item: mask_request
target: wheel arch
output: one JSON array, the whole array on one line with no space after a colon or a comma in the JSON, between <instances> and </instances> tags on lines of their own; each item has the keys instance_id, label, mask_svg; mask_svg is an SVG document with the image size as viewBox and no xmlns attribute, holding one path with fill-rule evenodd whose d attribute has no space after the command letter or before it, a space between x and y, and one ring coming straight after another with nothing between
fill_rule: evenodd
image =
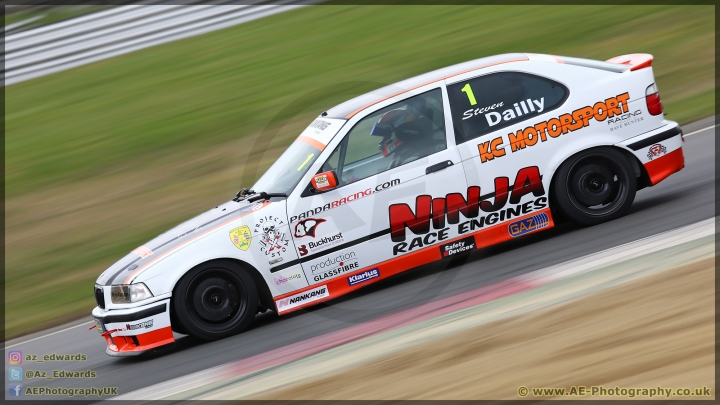
<instances>
[{"instance_id":1,"label":"wheel arch","mask_svg":"<svg viewBox=\"0 0 720 405\"><path fill-rule=\"evenodd\" d=\"M625 156L628 162L633 166L637 180L637 191L650 185L649 177L645 168L634 154L628 149L621 146L610 144L606 144L604 145L598 145L581 149L559 159L551 166L551 178L548 184L548 195L551 209L553 209L553 214L557 213L553 208L558 206L554 200L554 190L555 178L560 168L567 161L579 154L591 149L607 148L619 151Z\"/></svg>"},{"instance_id":2,"label":"wheel arch","mask_svg":"<svg viewBox=\"0 0 720 405\"><path fill-rule=\"evenodd\" d=\"M193 269L199 266L215 262L232 262L247 270L255 283L258 291L259 303L259 308L260 312L265 312L266 310L274 308L274 302L272 294L265 280L259 271L255 267L248 263L239 259L230 257L220 257L204 261L196 264L190 268L174 281L171 291L173 296L175 295L177 286L184 277ZM172 318L174 311L173 304L173 300L171 299L170 312Z\"/></svg>"}]
</instances>

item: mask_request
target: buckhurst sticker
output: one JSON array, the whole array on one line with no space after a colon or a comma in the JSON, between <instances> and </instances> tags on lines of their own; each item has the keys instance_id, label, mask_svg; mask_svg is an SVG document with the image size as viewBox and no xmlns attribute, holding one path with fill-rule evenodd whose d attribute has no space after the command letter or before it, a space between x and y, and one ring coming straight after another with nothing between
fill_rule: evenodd
<instances>
[{"instance_id":1,"label":"buckhurst sticker","mask_svg":"<svg viewBox=\"0 0 720 405\"><path fill-rule=\"evenodd\" d=\"M375 269L368 270L361 273L350 276L347 279L350 287L367 281L379 277L380 273L378 268L373 268Z\"/></svg>"},{"instance_id":2,"label":"buckhurst sticker","mask_svg":"<svg viewBox=\"0 0 720 405\"><path fill-rule=\"evenodd\" d=\"M649 160L651 160L656 157L663 155L667 153L667 151L666 147L661 144L655 144L651 146L650 147L647 156Z\"/></svg>"},{"instance_id":3,"label":"buckhurst sticker","mask_svg":"<svg viewBox=\"0 0 720 405\"><path fill-rule=\"evenodd\" d=\"M517 237L523 235L548 226L549 224L549 218L547 214L541 213L528 218L523 219L509 224L508 227L508 231L512 237Z\"/></svg>"},{"instance_id":4,"label":"buckhurst sticker","mask_svg":"<svg viewBox=\"0 0 720 405\"><path fill-rule=\"evenodd\" d=\"M443 258L448 257L462 253L467 252L476 248L474 236L471 236L449 243L441 245L440 246L441 253Z\"/></svg>"},{"instance_id":5,"label":"buckhurst sticker","mask_svg":"<svg viewBox=\"0 0 720 405\"><path fill-rule=\"evenodd\" d=\"M315 241L309 241L303 244L298 247L298 252L301 257L305 256L310 253L313 253L324 250L332 246L335 246L345 241L341 232L334 235L321 238Z\"/></svg>"},{"instance_id":6,"label":"buckhurst sticker","mask_svg":"<svg viewBox=\"0 0 720 405\"><path fill-rule=\"evenodd\" d=\"M285 298L276 301L277 308L279 313L284 312L296 307L328 297L329 297L328 287L325 285Z\"/></svg>"}]
</instances>

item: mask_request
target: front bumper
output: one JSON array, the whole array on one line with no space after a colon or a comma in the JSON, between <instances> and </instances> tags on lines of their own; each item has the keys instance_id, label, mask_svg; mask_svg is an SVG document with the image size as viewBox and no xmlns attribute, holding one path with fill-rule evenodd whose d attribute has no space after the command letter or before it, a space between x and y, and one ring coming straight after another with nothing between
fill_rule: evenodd
<instances>
[{"instance_id":1,"label":"front bumper","mask_svg":"<svg viewBox=\"0 0 720 405\"><path fill-rule=\"evenodd\" d=\"M154 348L174 342L173 334L170 326L169 299L158 301L146 305L134 308L118 310L104 310L99 307L94 308L92 313L102 337L106 340L108 346L106 350L107 354L113 356L130 356L139 354Z\"/></svg>"}]
</instances>

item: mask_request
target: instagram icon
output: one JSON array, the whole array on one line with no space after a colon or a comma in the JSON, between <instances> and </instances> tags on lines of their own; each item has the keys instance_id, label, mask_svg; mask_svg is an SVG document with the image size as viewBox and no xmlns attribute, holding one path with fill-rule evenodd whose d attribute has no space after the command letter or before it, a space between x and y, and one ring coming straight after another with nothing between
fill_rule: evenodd
<instances>
[{"instance_id":1,"label":"instagram icon","mask_svg":"<svg viewBox=\"0 0 720 405\"><path fill-rule=\"evenodd\" d=\"M8 364L15 364L17 365L22 364L22 352L20 351L12 351L8 352Z\"/></svg>"}]
</instances>

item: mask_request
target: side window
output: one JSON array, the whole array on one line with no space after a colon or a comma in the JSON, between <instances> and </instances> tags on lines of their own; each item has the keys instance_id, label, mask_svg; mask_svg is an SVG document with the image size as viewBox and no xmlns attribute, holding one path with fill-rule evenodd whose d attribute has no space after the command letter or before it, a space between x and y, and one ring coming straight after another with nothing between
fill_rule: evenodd
<instances>
[{"instance_id":1,"label":"side window","mask_svg":"<svg viewBox=\"0 0 720 405\"><path fill-rule=\"evenodd\" d=\"M321 168L320 172L335 170L341 186L366 178L446 149L446 138L442 102L442 94L440 89L435 89L384 108L366 117L355 125Z\"/></svg>"},{"instance_id":2,"label":"side window","mask_svg":"<svg viewBox=\"0 0 720 405\"><path fill-rule=\"evenodd\" d=\"M567 99L569 92L565 86L549 79L529 74L516 72L500 72L467 80L448 86L452 115L458 144L481 136L559 107Z\"/></svg>"}]
</instances>

